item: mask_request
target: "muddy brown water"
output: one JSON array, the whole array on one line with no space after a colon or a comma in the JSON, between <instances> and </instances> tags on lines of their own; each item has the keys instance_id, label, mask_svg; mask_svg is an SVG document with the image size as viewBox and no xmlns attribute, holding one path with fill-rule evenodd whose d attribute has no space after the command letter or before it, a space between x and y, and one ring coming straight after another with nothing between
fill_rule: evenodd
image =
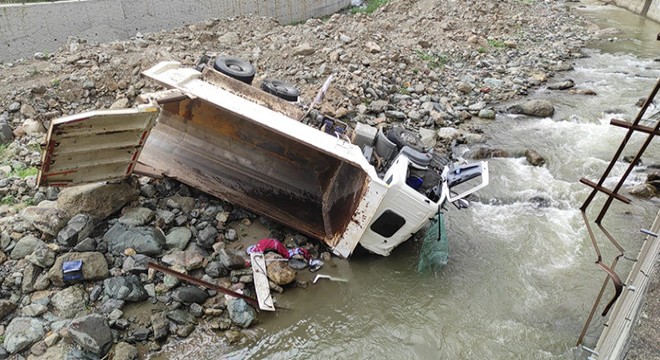
<instances>
[{"instance_id":1,"label":"muddy brown water","mask_svg":"<svg viewBox=\"0 0 660 360\"><path fill-rule=\"evenodd\" d=\"M577 60L573 72L560 74L550 81L572 78L580 88L594 89L599 96L580 96L541 89L531 97L552 99L558 110L552 120L501 116L497 120L482 124L492 146L514 151L533 147L549 161L545 167L530 167L524 158L491 159L491 184L467 210L448 209L447 223L451 251L449 264L439 273L419 275L416 270L418 244L411 241L396 249L390 257L360 256L347 261L334 260L318 272L347 279L347 284L323 280L304 289L291 289L276 298L292 310L260 314L261 324L245 332L245 338L237 344L228 344L223 336L201 326L187 339L170 341L153 359L245 359L319 359L357 358L364 359L560 359L587 358L573 348L605 275L594 264L595 256L578 209L590 190L577 182L581 178L598 179L624 135L624 130L607 125L612 117L633 119L638 109L634 105L639 98L647 96L660 73L660 63L652 61L660 55L660 45L654 40L660 26L619 9L588 3L576 9L601 28L616 27L625 30L612 42L596 42L588 52L589 58ZM603 222L634 258L643 239L638 229L649 227L658 209L659 202L635 200L632 205L615 204ZM598 317L588 332L586 344L594 346L602 327L603 319ZM657 141L646 151L645 164L660 163L660 149ZM620 162L606 185L613 186L627 165ZM627 186L644 181L643 166L630 177ZM624 261L617 269L624 279L632 263ZM610 262L614 253L613 248L603 243L604 257ZM633 137L633 145L625 155L635 154L642 137ZM257 240L260 229L243 230ZM604 303L613 294L609 288ZM596 210L603 201L596 201Z\"/></svg>"}]
</instances>

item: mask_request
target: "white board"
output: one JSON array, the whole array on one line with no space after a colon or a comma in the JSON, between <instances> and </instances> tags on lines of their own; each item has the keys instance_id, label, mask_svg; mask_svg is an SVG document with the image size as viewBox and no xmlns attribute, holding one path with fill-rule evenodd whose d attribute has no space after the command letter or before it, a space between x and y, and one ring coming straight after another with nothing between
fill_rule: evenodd
<instances>
[{"instance_id":1,"label":"white board","mask_svg":"<svg viewBox=\"0 0 660 360\"><path fill-rule=\"evenodd\" d=\"M251 253L251 265L253 273L253 279L256 291L260 309L268 311L275 311L275 309L272 298L270 293L270 289L266 271L266 266L263 254L257 253Z\"/></svg>"}]
</instances>

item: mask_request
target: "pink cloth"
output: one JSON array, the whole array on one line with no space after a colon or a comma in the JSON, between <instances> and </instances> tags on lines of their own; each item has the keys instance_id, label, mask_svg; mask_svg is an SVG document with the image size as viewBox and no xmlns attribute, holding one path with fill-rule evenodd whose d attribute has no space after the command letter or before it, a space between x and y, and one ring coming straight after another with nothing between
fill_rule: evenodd
<instances>
[{"instance_id":1,"label":"pink cloth","mask_svg":"<svg viewBox=\"0 0 660 360\"><path fill-rule=\"evenodd\" d=\"M264 253L268 251L274 251L282 256L287 259L297 254L302 255L306 261L310 261L312 259L310 254L305 249L301 248L296 248L289 250L278 240L270 238L264 238L258 242L258 243L247 248L247 253Z\"/></svg>"}]
</instances>

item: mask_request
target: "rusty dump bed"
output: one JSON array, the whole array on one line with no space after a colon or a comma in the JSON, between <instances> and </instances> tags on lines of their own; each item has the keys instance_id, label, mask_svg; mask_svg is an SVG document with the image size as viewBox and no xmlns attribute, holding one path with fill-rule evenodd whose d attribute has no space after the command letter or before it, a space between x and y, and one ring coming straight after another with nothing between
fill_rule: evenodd
<instances>
[{"instance_id":1,"label":"rusty dump bed","mask_svg":"<svg viewBox=\"0 0 660 360\"><path fill-rule=\"evenodd\" d=\"M283 114L220 88L220 84L209 81L208 75L203 80L196 72L190 79L173 70L163 70L144 74L168 86L178 89L188 96L161 101L161 113L145 144L135 171L144 174L168 176L213 195L271 218L310 236L323 240L331 246L335 245L348 226L367 188L369 177L360 161L354 161L355 149L344 141L307 126ZM281 100L273 98L268 102L275 103Z\"/></svg>"}]
</instances>

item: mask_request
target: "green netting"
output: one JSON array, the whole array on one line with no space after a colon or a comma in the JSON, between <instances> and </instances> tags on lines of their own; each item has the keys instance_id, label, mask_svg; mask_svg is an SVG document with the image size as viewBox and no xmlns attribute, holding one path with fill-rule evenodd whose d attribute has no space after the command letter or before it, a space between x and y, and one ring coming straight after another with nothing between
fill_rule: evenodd
<instances>
[{"instance_id":1,"label":"green netting","mask_svg":"<svg viewBox=\"0 0 660 360\"><path fill-rule=\"evenodd\" d=\"M424 272L430 269L438 270L447 264L449 252L448 243L444 221L444 217L442 213L438 213L433 219L424 237L420 252L418 264L418 272Z\"/></svg>"}]
</instances>

